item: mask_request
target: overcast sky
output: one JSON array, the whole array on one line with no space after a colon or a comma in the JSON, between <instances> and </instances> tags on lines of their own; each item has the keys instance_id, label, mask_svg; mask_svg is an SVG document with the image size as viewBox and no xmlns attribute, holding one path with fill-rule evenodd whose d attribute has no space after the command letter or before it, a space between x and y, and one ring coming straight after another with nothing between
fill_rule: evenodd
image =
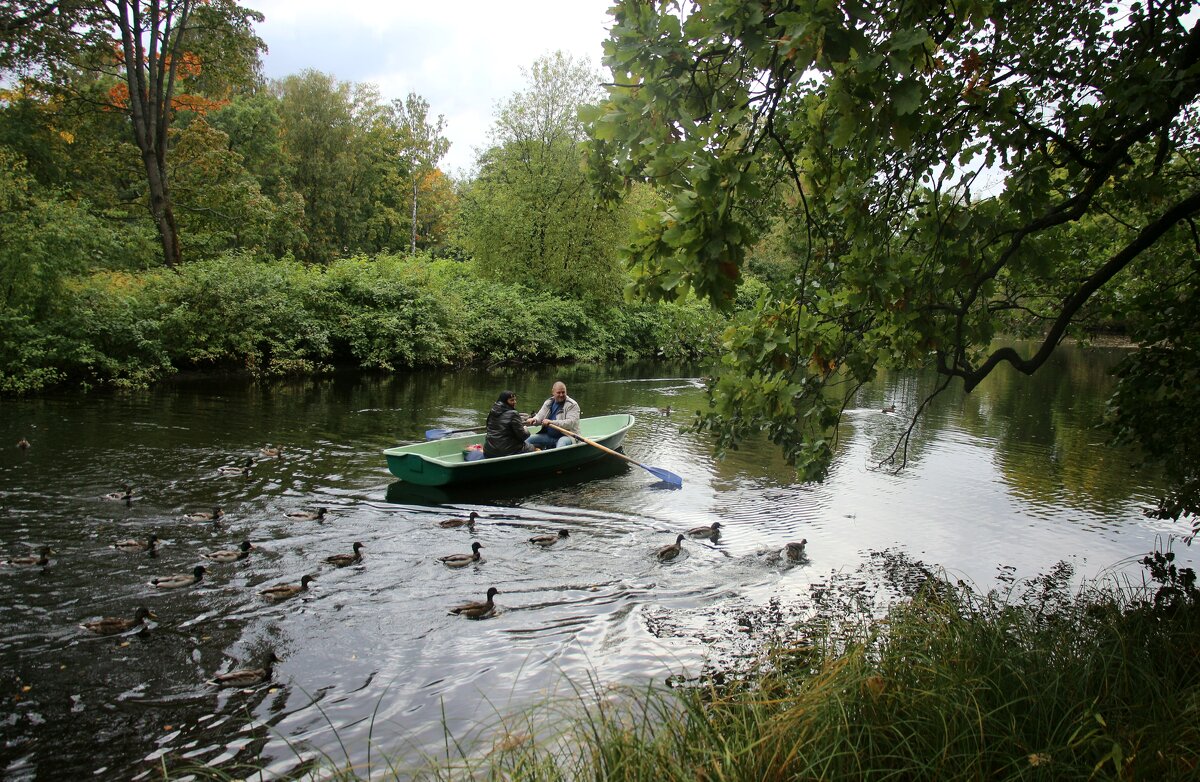
<instances>
[{"instance_id":1,"label":"overcast sky","mask_svg":"<svg viewBox=\"0 0 1200 782\"><path fill-rule=\"evenodd\" d=\"M585 56L599 69L603 42L611 22L607 12L612 0L458 0L442 3L407 0L243 0L243 4L263 13L266 18L257 31L270 49L264 59L266 76L276 79L309 68L333 75L341 81L376 84L386 101L416 92L429 102L431 116L444 115L451 148L440 167L452 175L471 168L475 149L484 145L497 105L526 84L522 71L538 57L559 49L576 56Z\"/></svg>"}]
</instances>

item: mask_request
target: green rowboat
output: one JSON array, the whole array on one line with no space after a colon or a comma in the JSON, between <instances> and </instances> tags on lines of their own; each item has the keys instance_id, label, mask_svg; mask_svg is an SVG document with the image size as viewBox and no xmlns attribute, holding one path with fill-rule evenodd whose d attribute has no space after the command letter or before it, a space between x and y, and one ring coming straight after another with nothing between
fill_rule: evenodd
<instances>
[{"instance_id":1,"label":"green rowboat","mask_svg":"<svg viewBox=\"0 0 1200 782\"><path fill-rule=\"evenodd\" d=\"M484 433L475 433L387 449L384 451L390 473L403 481L426 486L448 486L490 481L508 481L530 475L540 475L578 466L608 456L604 451L582 442L567 446L511 456L466 461L465 455L469 446L484 443ZM580 434L610 449L619 448L627 432L635 423L635 417L626 413L581 419Z\"/></svg>"}]
</instances>

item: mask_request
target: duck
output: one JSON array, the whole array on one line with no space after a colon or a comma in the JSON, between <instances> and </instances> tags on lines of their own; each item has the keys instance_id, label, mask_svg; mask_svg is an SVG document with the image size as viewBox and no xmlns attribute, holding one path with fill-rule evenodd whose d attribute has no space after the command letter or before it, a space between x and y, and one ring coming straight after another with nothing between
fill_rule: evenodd
<instances>
[{"instance_id":1,"label":"duck","mask_svg":"<svg viewBox=\"0 0 1200 782\"><path fill-rule=\"evenodd\" d=\"M353 553L348 554L346 553L336 554L325 558L325 562L333 565L337 567L345 567L362 561L361 549L366 547L360 542L353 543Z\"/></svg>"},{"instance_id":2,"label":"duck","mask_svg":"<svg viewBox=\"0 0 1200 782\"><path fill-rule=\"evenodd\" d=\"M133 618L113 617L103 617L97 620L82 623L78 626L97 635L113 635L129 631L136 627L143 626L146 619L157 619L156 615L143 606L138 608Z\"/></svg>"},{"instance_id":3,"label":"duck","mask_svg":"<svg viewBox=\"0 0 1200 782\"><path fill-rule=\"evenodd\" d=\"M281 584L272 586L260 591L259 594L269 600L277 602L291 598L308 589L308 585L315 577L305 574L299 583Z\"/></svg>"},{"instance_id":4,"label":"duck","mask_svg":"<svg viewBox=\"0 0 1200 782\"><path fill-rule=\"evenodd\" d=\"M110 501L118 501L131 502L133 498L133 491L131 486L125 485L122 491L116 491L107 493L102 495L102 499Z\"/></svg>"},{"instance_id":5,"label":"duck","mask_svg":"<svg viewBox=\"0 0 1200 782\"><path fill-rule=\"evenodd\" d=\"M14 566L45 566L49 564L49 554L55 553L47 546L43 546L38 549L38 556L28 556L14 557L3 561L3 564Z\"/></svg>"},{"instance_id":6,"label":"duck","mask_svg":"<svg viewBox=\"0 0 1200 782\"><path fill-rule=\"evenodd\" d=\"M17 442L17 447L22 450L27 449L31 446L27 438L23 437Z\"/></svg>"},{"instance_id":7,"label":"duck","mask_svg":"<svg viewBox=\"0 0 1200 782\"><path fill-rule=\"evenodd\" d=\"M253 546L249 540L244 540L237 549L232 549L218 550L201 554L201 556L214 562L227 563L238 561L247 558Z\"/></svg>"},{"instance_id":8,"label":"duck","mask_svg":"<svg viewBox=\"0 0 1200 782\"><path fill-rule=\"evenodd\" d=\"M218 473L226 475L240 475L249 476L251 468L254 464L254 457L247 457L244 465L240 467L235 465L225 465L218 468Z\"/></svg>"},{"instance_id":9,"label":"duck","mask_svg":"<svg viewBox=\"0 0 1200 782\"><path fill-rule=\"evenodd\" d=\"M211 679L206 683L222 687L245 687L264 682L272 677L274 664L282 662L275 653L271 651L262 667L239 669L220 674Z\"/></svg>"},{"instance_id":10,"label":"duck","mask_svg":"<svg viewBox=\"0 0 1200 782\"><path fill-rule=\"evenodd\" d=\"M159 540L155 534L151 534L146 540L127 539L119 541L111 545L110 548L129 553L137 553L145 551L153 553Z\"/></svg>"},{"instance_id":11,"label":"duck","mask_svg":"<svg viewBox=\"0 0 1200 782\"><path fill-rule=\"evenodd\" d=\"M474 529L475 520L480 516L477 512L471 511L468 518L464 519L460 518L451 518L439 522L438 526L444 528L455 528L465 526Z\"/></svg>"},{"instance_id":12,"label":"duck","mask_svg":"<svg viewBox=\"0 0 1200 782\"><path fill-rule=\"evenodd\" d=\"M214 506L212 511L203 511L187 514L182 519L193 521L219 521L225 515L223 509L218 506Z\"/></svg>"},{"instance_id":13,"label":"duck","mask_svg":"<svg viewBox=\"0 0 1200 782\"><path fill-rule=\"evenodd\" d=\"M260 453L269 457L282 458L283 446L273 447L272 448L269 443L267 446L260 449Z\"/></svg>"},{"instance_id":14,"label":"duck","mask_svg":"<svg viewBox=\"0 0 1200 782\"><path fill-rule=\"evenodd\" d=\"M299 520L324 521L329 510L323 506L313 511L297 511L289 512L285 514L289 518Z\"/></svg>"},{"instance_id":15,"label":"duck","mask_svg":"<svg viewBox=\"0 0 1200 782\"><path fill-rule=\"evenodd\" d=\"M533 544L544 548L552 546L560 540L568 537L570 532L566 529L560 529L557 534L549 535L540 535L529 538L529 542Z\"/></svg>"},{"instance_id":16,"label":"duck","mask_svg":"<svg viewBox=\"0 0 1200 782\"><path fill-rule=\"evenodd\" d=\"M161 589L176 589L191 586L199 583L202 579L206 571L205 567L201 565L196 565L191 574L179 574L151 579L150 584L151 585Z\"/></svg>"},{"instance_id":17,"label":"duck","mask_svg":"<svg viewBox=\"0 0 1200 782\"><path fill-rule=\"evenodd\" d=\"M472 544L472 554L456 554L440 557L439 561L451 568L459 568L464 567L474 562L480 562L481 558L479 551L483 546L477 541Z\"/></svg>"},{"instance_id":18,"label":"duck","mask_svg":"<svg viewBox=\"0 0 1200 782\"><path fill-rule=\"evenodd\" d=\"M721 522L715 521L709 526L702 526L689 529L686 534L690 537L697 538L706 538L715 539L720 536Z\"/></svg>"},{"instance_id":19,"label":"duck","mask_svg":"<svg viewBox=\"0 0 1200 782\"><path fill-rule=\"evenodd\" d=\"M493 599L496 594L499 594L499 590L494 587L490 587L486 594L486 601L482 602L469 602L451 608L449 612L456 615L466 617L472 619L481 619L493 613L495 606Z\"/></svg>"},{"instance_id":20,"label":"duck","mask_svg":"<svg viewBox=\"0 0 1200 782\"><path fill-rule=\"evenodd\" d=\"M882 408L881 412L885 414L892 414L896 412L896 407L894 403L892 403Z\"/></svg>"},{"instance_id":21,"label":"duck","mask_svg":"<svg viewBox=\"0 0 1200 782\"><path fill-rule=\"evenodd\" d=\"M657 550L656 555L659 561L671 561L677 558L682 550L682 543L686 537L682 534L679 534L674 544L664 546Z\"/></svg>"},{"instance_id":22,"label":"duck","mask_svg":"<svg viewBox=\"0 0 1200 782\"><path fill-rule=\"evenodd\" d=\"M657 412L665 416L669 416L672 411L672 407L668 405L669 406L657 408Z\"/></svg>"},{"instance_id":23,"label":"duck","mask_svg":"<svg viewBox=\"0 0 1200 782\"><path fill-rule=\"evenodd\" d=\"M789 542L784 547L783 553L786 559L791 562L799 562L805 558L805 547L808 540L802 539L798 542Z\"/></svg>"}]
</instances>

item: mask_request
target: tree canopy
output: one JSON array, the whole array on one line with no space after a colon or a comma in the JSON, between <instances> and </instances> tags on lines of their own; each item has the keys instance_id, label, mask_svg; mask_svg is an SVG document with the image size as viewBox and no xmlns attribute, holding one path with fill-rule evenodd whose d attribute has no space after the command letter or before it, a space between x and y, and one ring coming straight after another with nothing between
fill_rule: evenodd
<instances>
[{"instance_id":1,"label":"tree canopy","mask_svg":"<svg viewBox=\"0 0 1200 782\"><path fill-rule=\"evenodd\" d=\"M711 389L711 406L696 422L728 449L764 429L808 478L820 478L829 466L841 410L881 366L934 368L944 379L935 394L957 379L968 392L1002 363L1033 374L1063 339L1102 317L1126 327L1142 347L1124 367L1111 418L1122 438L1137 443L1153 458L1179 454L1178 440L1198 441L1195 422L1170 432L1160 429L1183 409L1196 422L1197 402L1186 397L1200 367L1196 291L1200 239L1192 222L1200 206L1196 114L1200 89L1200 27L1194 2L1033 4L998 0L898 3L869 0L650 2L618 2L604 61L614 72L605 103L587 115L594 138L592 157L610 193L623 181L650 181L665 203L644 216L629 254L639 293L664 298L692 290L728 307L756 241L771 236L777 261L772 286L752 314L726 335L723 371ZM1157 511L1171 517L1200 510L1197 455L1167 461L1174 486ZM1027 355L993 342L1002 333L1036 335L1038 346ZM1160 372L1179 393L1156 392ZM893 456L903 462L905 439Z\"/></svg>"}]
</instances>

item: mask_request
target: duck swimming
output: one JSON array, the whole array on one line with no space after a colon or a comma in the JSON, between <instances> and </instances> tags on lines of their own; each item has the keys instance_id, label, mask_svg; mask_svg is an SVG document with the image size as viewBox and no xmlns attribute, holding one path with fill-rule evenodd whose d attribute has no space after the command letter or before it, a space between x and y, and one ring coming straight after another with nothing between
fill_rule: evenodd
<instances>
[{"instance_id":1,"label":"duck swimming","mask_svg":"<svg viewBox=\"0 0 1200 782\"><path fill-rule=\"evenodd\" d=\"M194 585L201 581L206 571L205 567L201 565L196 565L191 574L178 574L170 576L155 578L150 581L150 585L154 586L161 589L175 589L182 588Z\"/></svg>"},{"instance_id":2,"label":"duck swimming","mask_svg":"<svg viewBox=\"0 0 1200 782\"><path fill-rule=\"evenodd\" d=\"M797 562L802 561L805 557L805 547L808 540L802 539L798 542L790 542L785 545L783 553L788 561L793 562Z\"/></svg>"},{"instance_id":3,"label":"duck swimming","mask_svg":"<svg viewBox=\"0 0 1200 782\"><path fill-rule=\"evenodd\" d=\"M555 544L559 541L568 537L570 532L566 529L560 529L557 534L551 535L540 535L529 538L529 542L535 545L545 548L549 547Z\"/></svg>"},{"instance_id":4,"label":"duck swimming","mask_svg":"<svg viewBox=\"0 0 1200 782\"><path fill-rule=\"evenodd\" d=\"M685 538L684 534L678 534L675 544L671 544L661 547L656 553L656 557L661 561L671 561L677 558L682 550L682 543Z\"/></svg>"},{"instance_id":5,"label":"duck swimming","mask_svg":"<svg viewBox=\"0 0 1200 782\"><path fill-rule=\"evenodd\" d=\"M31 566L45 566L49 564L49 554L55 553L47 546L43 546L38 549L39 557L30 556L14 557L3 561L3 564L22 567Z\"/></svg>"},{"instance_id":6,"label":"duck swimming","mask_svg":"<svg viewBox=\"0 0 1200 782\"><path fill-rule=\"evenodd\" d=\"M353 553L349 554L343 553L326 557L324 561L337 567L345 567L362 561L361 549L366 547L360 542L353 543Z\"/></svg>"},{"instance_id":7,"label":"duck swimming","mask_svg":"<svg viewBox=\"0 0 1200 782\"><path fill-rule=\"evenodd\" d=\"M211 512L204 511L187 514L181 518L192 521L218 521L225 515L221 507L215 505Z\"/></svg>"},{"instance_id":8,"label":"duck swimming","mask_svg":"<svg viewBox=\"0 0 1200 782\"><path fill-rule=\"evenodd\" d=\"M324 521L329 510L323 506L313 511L296 511L285 513L286 517L298 520L307 520Z\"/></svg>"},{"instance_id":9,"label":"duck swimming","mask_svg":"<svg viewBox=\"0 0 1200 782\"><path fill-rule=\"evenodd\" d=\"M108 636L126 632L136 627L143 626L146 619L157 619L156 615L149 611L145 606L138 608L134 618L110 617L103 617L97 620L81 623L81 628L98 635Z\"/></svg>"},{"instance_id":10,"label":"duck swimming","mask_svg":"<svg viewBox=\"0 0 1200 782\"><path fill-rule=\"evenodd\" d=\"M438 526L444 528L455 528L465 526L474 529L475 520L480 516L477 512L471 511L468 518L464 519L458 518L447 519L439 522Z\"/></svg>"},{"instance_id":11,"label":"duck swimming","mask_svg":"<svg viewBox=\"0 0 1200 782\"><path fill-rule=\"evenodd\" d=\"M102 496L102 499L110 501L123 501L128 503L132 501L133 497L133 491L131 486L125 485L122 491L118 492L110 492Z\"/></svg>"},{"instance_id":12,"label":"duck swimming","mask_svg":"<svg viewBox=\"0 0 1200 782\"><path fill-rule=\"evenodd\" d=\"M714 522L709 526L696 527L688 530L686 535L696 538L707 538L714 539L720 536L721 522Z\"/></svg>"},{"instance_id":13,"label":"duck swimming","mask_svg":"<svg viewBox=\"0 0 1200 782\"><path fill-rule=\"evenodd\" d=\"M247 457L244 465L240 467L233 465L226 465L218 468L218 473L226 475L240 475L249 476L251 468L254 464L254 457Z\"/></svg>"},{"instance_id":14,"label":"duck swimming","mask_svg":"<svg viewBox=\"0 0 1200 782\"><path fill-rule=\"evenodd\" d=\"M477 541L472 544L472 554L456 554L440 557L439 561L451 568L459 568L464 567L474 562L480 562L481 558L479 551L483 546Z\"/></svg>"},{"instance_id":15,"label":"duck swimming","mask_svg":"<svg viewBox=\"0 0 1200 782\"><path fill-rule=\"evenodd\" d=\"M269 457L282 458L283 446L271 447L269 443L267 446L260 449L260 453Z\"/></svg>"},{"instance_id":16,"label":"duck swimming","mask_svg":"<svg viewBox=\"0 0 1200 782\"><path fill-rule=\"evenodd\" d=\"M245 559L249 556L250 550L254 547L249 540L244 540L237 549L218 550L201 554L201 556L212 561L223 563L228 563Z\"/></svg>"},{"instance_id":17,"label":"duck swimming","mask_svg":"<svg viewBox=\"0 0 1200 782\"><path fill-rule=\"evenodd\" d=\"M269 587L259 592L266 599L277 602L291 598L308 589L308 585L315 577L305 574L299 583L281 584Z\"/></svg>"},{"instance_id":18,"label":"duck swimming","mask_svg":"<svg viewBox=\"0 0 1200 782\"><path fill-rule=\"evenodd\" d=\"M500 592L497 588L491 587L487 592L485 602L469 602L454 607L450 609L449 613L473 619L480 619L489 615L494 611L495 607L493 600L494 596Z\"/></svg>"},{"instance_id":19,"label":"duck swimming","mask_svg":"<svg viewBox=\"0 0 1200 782\"><path fill-rule=\"evenodd\" d=\"M17 447L23 450L30 448L30 443L26 438L22 437L17 443Z\"/></svg>"},{"instance_id":20,"label":"duck swimming","mask_svg":"<svg viewBox=\"0 0 1200 782\"><path fill-rule=\"evenodd\" d=\"M272 677L274 664L282 661L272 651L268 656L263 666L259 668L249 668L234 670L223 674L219 674L206 683L223 687L244 687L264 682Z\"/></svg>"},{"instance_id":21,"label":"duck swimming","mask_svg":"<svg viewBox=\"0 0 1200 782\"><path fill-rule=\"evenodd\" d=\"M131 539L118 541L110 546L110 548L130 553L136 553L147 551L153 553L159 540L155 534L151 534L146 540L141 540Z\"/></svg>"}]
</instances>

